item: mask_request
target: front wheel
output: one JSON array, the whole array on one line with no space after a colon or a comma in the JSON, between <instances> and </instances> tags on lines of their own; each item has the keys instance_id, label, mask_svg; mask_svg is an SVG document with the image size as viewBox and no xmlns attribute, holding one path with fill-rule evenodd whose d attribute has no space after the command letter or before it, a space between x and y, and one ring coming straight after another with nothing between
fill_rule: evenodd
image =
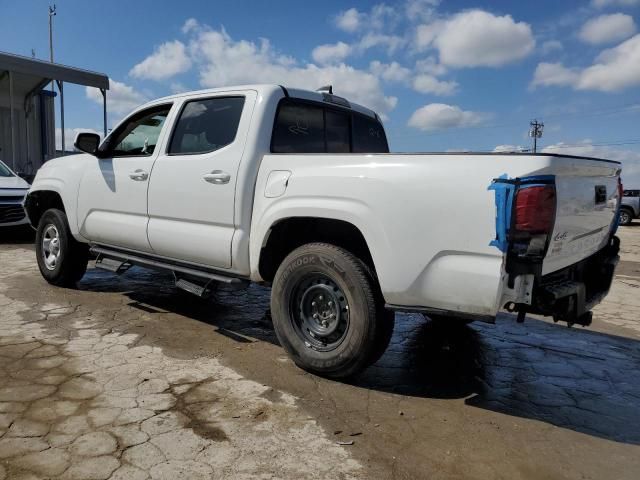
<instances>
[{"instance_id":1,"label":"front wheel","mask_svg":"<svg viewBox=\"0 0 640 480\"><path fill-rule=\"evenodd\" d=\"M330 244L313 243L299 247L286 257L276 273L272 288L271 301L272 316L276 333L281 344L298 366L313 373L332 378L345 378L356 374L377 360L388 344L393 330L394 315L385 310L382 298L373 275L364 263L348 251Z\"/></svg>"},{"instance_id":2,"label":"front wheel","mask_svg":"<svg viewBox=\"0 0 640 480\"><path fill-rule=\"evenodd\" d=\"M42 216L38 224L36 236L36 250L38 266L42 275L48 283L58 286L72 286L81 279L87 269L88 257L88 248L86 244L76 241L71 234L65 212L58 209L49 209Z\"/></svg>"}]
</instances>

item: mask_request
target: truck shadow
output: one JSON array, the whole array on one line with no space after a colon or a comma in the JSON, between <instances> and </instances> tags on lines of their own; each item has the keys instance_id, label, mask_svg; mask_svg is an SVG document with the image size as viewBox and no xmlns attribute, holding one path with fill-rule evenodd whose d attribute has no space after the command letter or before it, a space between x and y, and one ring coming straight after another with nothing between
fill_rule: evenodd
<instances>
[{"instance_id":1,"label":"truck shadow","mask_svg":"<svg viewBox=\"0 0 640 480\"><path fill-rule=\"evenodd\" d=\"M35 231L28 225L19 225L21 226L0 227L0 244L6 245L10 244L23 245L33 244L35 240Z\"/></svg>"},{"instance_id":2,"label":"truck shadow","mask_svg":"<svg viewBox=\"0 0 640 480\"><path fill-rule=\"evenodd\" d=\"M560 427L623 443L640 444L640 344L638 340L585 330L572 329L531 318L523 325L516 323L513 315L499 315L496 325L481 324L442 326L427 321L419 325L414 335L406 337L397 331L388 352L354 383L359 386L408 395L435 398L464 398L467 405L510 415L542 421ZM398 324L417 322L413 315L401 315L396 320Z\"/></svg>"},{"instance_id":3,"label":"truck shadow","mask_svg":"<svg viewBox=\"0 0 640 480\"><path fill-rule=\"evenodd\" d=\"M397 314L395 331L389 348L379 361L349 383L354 386L418 398L463 399L468 406L539 421L618 442L640 445L640 342L634 339L575 328L571 329L528 317L525 324L517 324L513 315L500 315L495 325L479 323L464 325L434 323L417 314ZM130 299L129 305L149 313L175 313L211 325L222 335L241 343L261 341L278 345L269 314L269 289L253 285L244 291L221 290L210 301L176 291L168 277L139 270L118 277L91 269L79 287L93 291L120 291Z\"/></svg>"}]
</instances>

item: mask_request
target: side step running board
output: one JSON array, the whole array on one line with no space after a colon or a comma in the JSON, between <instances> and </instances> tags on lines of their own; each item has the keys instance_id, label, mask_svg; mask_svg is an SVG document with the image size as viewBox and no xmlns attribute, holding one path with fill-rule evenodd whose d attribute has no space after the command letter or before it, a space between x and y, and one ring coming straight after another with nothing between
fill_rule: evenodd
<instances>
[{"instance_id":1,"label":"side step running board","mask_svg":"<svg viewBox=\"0 0 640 480\"><path fill-rule=\"evenodd\" d=\"M241 285L247 283L247 281L239 278L197 269L182 265L171 263L158 259L145 257L118 250L114 250L103 247L93 246L90 250L93 254L97 255L96 267L111 271L117 273L122 273L132 265L136 265L148 268L166 271L170 271L177 275L178 274L186 275L209 281L214 281L232 285Z\"/></svg>"}]
</instances>

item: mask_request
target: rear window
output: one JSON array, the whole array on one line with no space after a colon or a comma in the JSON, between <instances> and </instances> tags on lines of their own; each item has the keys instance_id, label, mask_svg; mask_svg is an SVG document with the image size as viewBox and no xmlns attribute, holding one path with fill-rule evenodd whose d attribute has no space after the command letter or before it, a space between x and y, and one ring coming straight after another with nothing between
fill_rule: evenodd
<instances>
[{"instance_id":1,"label":"rear window","mask_svg":"<svg viewBox=\"0 0 640 480\"><path fill-rule=\"evenodd\" d=\"M383 127L377 120L355 112L333 108L316 103L285 100L280 103L276 117L272 136L271 151L275 153L347 153L351 152L368 153L388 153L388 147Z\"/></svg>"},{"instance_id":2,"label":"rear window","mask_svg":"<svg viewBox=\"0 0 640 480\"><path fill-rule=\"evenodd\" d=\"M353 152L362 153L381 153L388 152L388 146L385 134L381 124L374 119L359 115L355 115L353 119Z\"/></svg>"},{"instance_id":3,"label":"rear window","mask_svg":"<svg viewBox=\"0 0 640 480\"><path fill-rule=\"evenodd\" d=\"M212 152L232 143L236 136L244 104L244 97L219 97L206 99L190 101L186 103L177 122L168 151L169 154L198 154Z\"/></svg>"}]
</instances>

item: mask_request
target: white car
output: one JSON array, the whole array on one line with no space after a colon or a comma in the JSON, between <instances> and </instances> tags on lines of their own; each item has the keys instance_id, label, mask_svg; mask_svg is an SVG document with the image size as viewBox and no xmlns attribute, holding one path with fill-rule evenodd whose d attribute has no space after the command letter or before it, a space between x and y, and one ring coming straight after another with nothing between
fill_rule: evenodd
<instances>
[{"instance_id":1,"label":"white car","mask_svg":"<svg viewBox=\"0 0 640 480\"><path fill-rule=\"evenodd\" d=\"M28 183L21 178L15 173L4 163L0 159L0 227L13 226L28 224L29 222L22 205L25 197L30 187Z\"/></svg>"},{"instance_id":2,"label":"white car","mask_svg":"<svg viewBox=\"0 0 640 480\"><path fill-rule=\"evenodd\" d=\"M74 146L87 153L48 161L38 172L24 205L37 232L37 261L43 276L54 285L72 285L84 275L90 249L97 257L96 266L119 273L134 265L172 271L178 287L203 296L218 282L241 285L252 281L272 285L271 313L279 340L300 367L331 378L353 375L375 361L389 345L396 310L417 311L445 320L493 320L500 309L546 315L583 326L591 322L590 310L608 291L617 259L618 241L614 235L620 199L619 162L550 154L389 153L385 131L376 113L327 91L313 92L272 85L253 85L186 93L149 102L124 119L101 144L97 134L79 133Z\"/></svg>"}]
</instances>

